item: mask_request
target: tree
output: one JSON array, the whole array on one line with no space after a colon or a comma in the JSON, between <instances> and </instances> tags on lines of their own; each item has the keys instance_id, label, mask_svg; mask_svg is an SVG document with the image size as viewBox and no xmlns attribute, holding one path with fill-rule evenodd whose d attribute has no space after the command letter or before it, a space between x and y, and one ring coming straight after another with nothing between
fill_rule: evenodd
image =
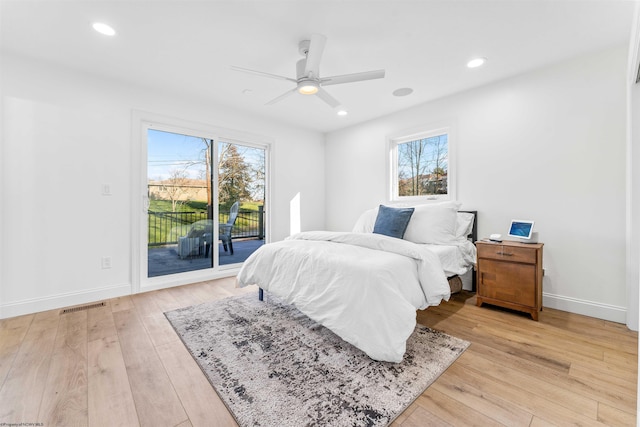
<instances>
[{"instance_id":1,"label":"tree","mask_svg":"<svg viewBox=\"0 0 640 427\"><path fill-rule=\"evenodd\" d=\"M439 194L446 193L446 183L443 190L440 180L447 175L448 147L448 138L446 134L433 137L423 138L398 144L397 148L398 160L398 196L409 196Z\"/></svg>"},{"instance_id":2,"label":"tree","mask_svg":"<svg viewBox=\"0 0 640 427\"><path fill-rule=\"evenodd\" d=\"M245 200L251 197L250 191L251 179L250 169L247 166L243 157L239 152L236 144L226 143L219 143L218 187L219 203L226 205L230 205L237 201Z\"/></svg>"},{"instance_id":3,"label":"tree","mask_svg":"<svg viewBox=\"0 0 640 427\"><path fill-rule=\"evenodd\" d=\"M265 165L265 149L251 149L255 151L255 159L250 165L251 173L252 177L250 187L251 199L254 201L264 202L265 196L265 184L266 180Z\"/></svg>"},{"instance_id":4,"label":"tree","mask_svg":"<svg viewBox=\"0 0 640 427\"><path fill-rule=\"evenodd\" d=\"M185 202L181 198L187 191L187 180L188 182L187 167L183 169L175 169L171 170L169 178L163 181L160 181L160 188L161 194L166 194L172 205L172 212L176 212L178 206Z\"/></svg>"},{"instance_id":5,"label":"tree","mask_svg":"<svg viewBox=\"0 0 640 427\"><path fill-rule=\"evenodd\" d=\"M407 142L398 145L398 161L399 181L402 181L402 184L399 188L399 196L410 196L423 194L421 182L421 177L427 174L428 166L425 160L426 151L426 139L421 139Z\"/></svg>"},{"instance_id":6,"label":"tree","mask_svg":"<svg viewBox=\"0 0 640 427\"><path fill-rule=\"evenodd\" d=\"M202 152L203 154L205 165L204 176L200 178L206 182L207 192L207 211L208 219L213 219L213 214L212 187L212 168L211 170L212 148L213 140L211 139L201 138L205 146Z\"/></svg>"}]
</instances>

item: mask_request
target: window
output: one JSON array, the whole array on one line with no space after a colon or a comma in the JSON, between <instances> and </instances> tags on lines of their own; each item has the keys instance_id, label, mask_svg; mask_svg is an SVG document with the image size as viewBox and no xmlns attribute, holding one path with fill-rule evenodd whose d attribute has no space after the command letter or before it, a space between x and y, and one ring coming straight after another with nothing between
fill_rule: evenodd
<instances>
[{"instance_id":1,"label":"window","mask_svg":"<svg viewBox=\"0 0 640 427\"><path fill-rule=\"evenodd\" d=\"M451 144L451 134L449 127L390 138L391 171L390 175L391 201L424 199L429 200L447 200L454 199L453 192Z\"/></svg>"}]
</instances>

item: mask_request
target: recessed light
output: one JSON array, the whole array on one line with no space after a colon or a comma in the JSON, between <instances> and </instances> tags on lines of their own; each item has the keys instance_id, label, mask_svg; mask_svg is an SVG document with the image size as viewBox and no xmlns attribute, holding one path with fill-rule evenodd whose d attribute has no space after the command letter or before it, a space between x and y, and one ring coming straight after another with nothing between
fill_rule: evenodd
<instances>
[{"instance_id":1,"label":"recessed light","mask_svg":"<svg viewBox=\"0 0 640 427\"><path fill-rule=\"evenodd\" d=\"M343 107L342 106L338 106L336 109L336 114L339 116L344 116L348 115L348 111Z\"/></svg>"},{"instance_id":2,"label":"recessed light","mask_svg":"<svg viewBox=\"0 0 640 427\"><path fill-rule=\"evenodd\" d=\"M487 58L481 57L470 60L467 64L467 67L470 68L475 68L484 65L487 60Z\"/></svg>"},{"instance_id":3,"label":"recessed light","mask_svg":"<svg viewBox=\"0 0 640 427\"><path fill-rule=\"evenodd\" d=\"M116 33L114 29L110 26L106 24L98 22L97 22L93 24L93 26L94 30L104 35L110 36L114 36Z\"/></svg>"},{"instance_id":4,"label":"recessed light","mask_svg":"<svg viewBox=\"0 0 640 427\"><path fill-rule=\"evenodd\" d=\"M413 91L413 89L409 88L400 88L395 90L391 93L395 96L400 97L410 95Z\"/></svg>"}]
</instances>

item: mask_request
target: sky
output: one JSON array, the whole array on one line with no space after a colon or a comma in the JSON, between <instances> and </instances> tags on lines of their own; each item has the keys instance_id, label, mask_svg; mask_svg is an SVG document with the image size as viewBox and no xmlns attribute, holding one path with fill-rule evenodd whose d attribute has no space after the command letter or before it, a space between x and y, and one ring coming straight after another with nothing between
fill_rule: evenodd
<instances>
[{"instance_id":1,"label":"sky","mask_svg":"<svg viewBox=\"0 0 640 427\"><path fill-rule=\"evenodd\" d=\"M205 150L206 146L202 138L152 129L147 130L147 175L149 180L163 180L169 178L172 172L176 170L186 170L188 177L194 179L203 179L206 174L205 157ZM261 150L243 145L239 151L247 163L258 163L264 161L258 155Z\"/></svg>"},{"instance_id":2,"label":"sky","mask_svg":"<svg viewBox=\"0 0 640 427\"><path fill-rule=\"evenodd\" d=\"M152 180L160 180L167 179L173 170L183 170L185 167L189 178L197 179L203 177L205 173L205 168L204 151L206 147L202 138L161 131L153 129L149 129L147 135L148 178Z\"/></svg>"}]
</instances>

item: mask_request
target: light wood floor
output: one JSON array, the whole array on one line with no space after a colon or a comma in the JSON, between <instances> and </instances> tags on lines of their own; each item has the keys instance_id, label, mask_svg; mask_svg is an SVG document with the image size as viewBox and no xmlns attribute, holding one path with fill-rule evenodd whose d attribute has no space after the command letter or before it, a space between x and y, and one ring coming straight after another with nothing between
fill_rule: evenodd
<instances>
[{"instance_id":1,"label":"light wood floor","mask_svg":"<svg viewBox=\"0 0 640 427\"><path fill-rule=\"evenodd\" d=\"M219 280L108 300L105 306L61 315L59 309L0 321L0 423L41 423L45 426L234 426L235 422L162 314L166 311L256 289L234 289L233 279ZM457 294L450 302L418 313L420 323L472 342L464 354L394 422L393 426L461 425L465 426L636 425L637 335L623 325L549 309L543 310L537 323L524 315L487 307L477 308L472 293Z\"/></svg>"}]
</instances>

